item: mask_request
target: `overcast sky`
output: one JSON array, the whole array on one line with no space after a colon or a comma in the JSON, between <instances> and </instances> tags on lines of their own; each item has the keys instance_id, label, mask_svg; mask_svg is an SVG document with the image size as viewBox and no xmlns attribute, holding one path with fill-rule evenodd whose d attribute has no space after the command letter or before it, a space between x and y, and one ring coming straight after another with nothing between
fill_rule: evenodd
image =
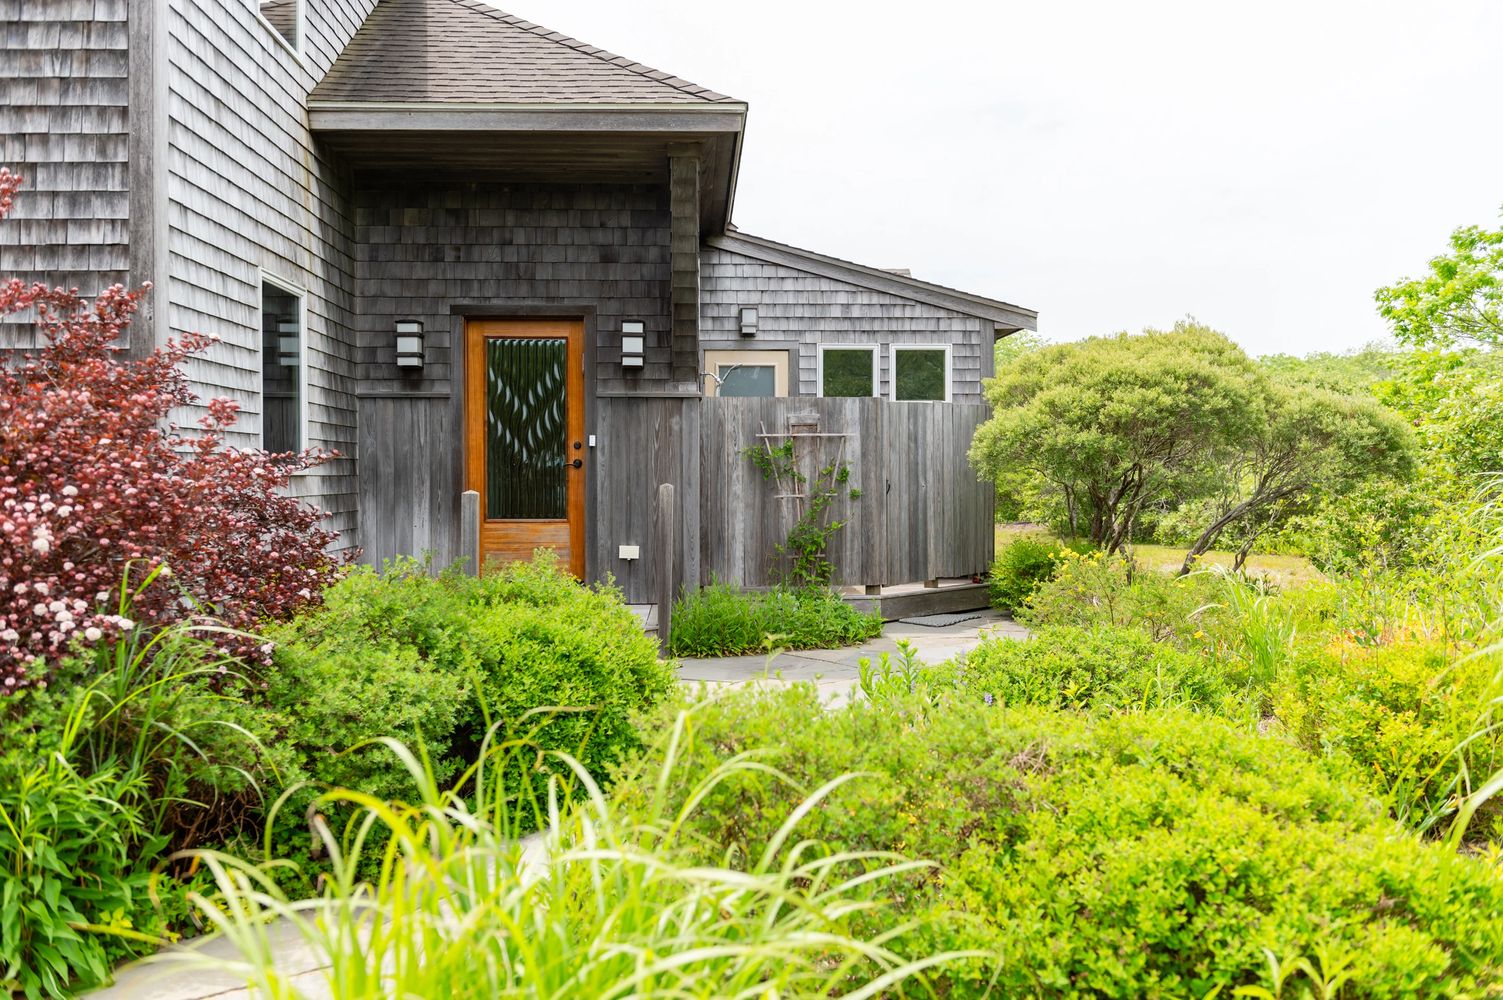
<instances>
[{"instance_id":1,"label":"overcast sky","mask_svg":"<svg viewBox=\"0 0 1503 1000\"><path fill-rule=\"evenodd\" d=\"M693 0L494 0L503 9L748 102L751 106L734 220L745 231L876 266L911 268L916 276L1039 309L1041 334L1055 340L1168 324L1188 313L1224 331L1254 353L1347 350L1383 335L1371 296L1378 285L1420 270L1458 224L1496 224L1503 199L1503 0L1271 0L1236 4L1204 0L993 0L912 2L813 0L728 4Z\"/></svg>"}]
</instances>

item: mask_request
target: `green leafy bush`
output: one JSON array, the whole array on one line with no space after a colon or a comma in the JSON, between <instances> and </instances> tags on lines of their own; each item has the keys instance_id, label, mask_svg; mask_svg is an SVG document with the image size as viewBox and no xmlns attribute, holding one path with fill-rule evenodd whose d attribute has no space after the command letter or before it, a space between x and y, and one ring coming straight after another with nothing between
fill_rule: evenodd
<instances>
[{"instance_id":1,"label":"green leafy bush","mask_svg":"<svg viewBox=\"0 0 1503 1000\"><path fill-rule=\"evenodd\" d=\"M54 753L0 783L0 990L21 992L28 997L64 997L108 981L112 965L120 959L150 949L150 942L126 935L159 933L149 902L149 868L140 865L136 855L152 856L164 846L166 838L153 835L137 803L150 795L143 774L124 775L112 765L85 776Z\"/></svg>"},{"instance_id":2,"label":"green leafy bush","mask_svg":"<svg viewBox=\"0 0 1503 1000\"><path fill-rule=\"evenodd\" d=\"M1070 545L1049 537L1024 536L1014 539L998 551L989 576L990 599L993 606L1012 614L1023 609L1036 590L1052 577L1063 560L1065 551L1083 552L1087 548L1082 545Z\"/></svg>"},{"instance_id":3,"label":"green leafy bush","mask_svg":"<svg viewBox=\"0 0 1503 1000\"><path fill-rule=\"evenodd\" d=\"M231 693L244 683L225 669L226 657L188 625L133 629L85 653L63 659L34 684L0 698L0 985L31 996L65 996L105 981L114 962L147 950L166 937L189 932L184 903L169 875L158 881L160 909L147 890L160 858L173 848L225 833L256 796L266 775L259 741L243 724L245 704Z\"/></svg>"},{"instance_id":4,"label":"green leafy bush","mask_svg":"<svg viewBox=\"0 0 1503 1000\"><path fill-rule=\"evenodd\" d=\"M1273 692L1273 711L1303 747L1315 754L1335 753L1350 758L1389 798L1396 815L1424 831L1454 813L1457 804L1503 765L1499 736L1491 727L1500 664L1497 656L1465 655L1441 643L1408 641L1374 649L1342 643L1308 653L1282 675ZM1496 804L1481 818L1496 823Z\"/></svg>"},{"instance_id":5,"label":"green leafy bush","mask_svg":"<svg viewBox=\"0 0 1503 1000\"><path fill-rule=\"evenodd\" d=\"M1503 881L1495 867L1401 833L1339 760L1313 760L1296 747L1208 715L1173 708L1099 715L978 706L972 700L918 699L827 710L811 685L736 694L699 706L678 752L691 767L667 793L682 799L701 790L697 779L739 754L752 754L765 769L729 775L699 799L689 823L704 856L749 859L791 802L837 773L866 772L873 777L839 787L808 818L802 834L832 850L896 850L938 861L939 873L914 875L898 896L900 914L919 921L893 943L908 954L977 948L992 957L932 974L940 996L981 996L995 979L992 996L1064 997L1229 996L1239 986L1277 991L1276 970L1289 974L1283 997L1331 995L1330 981L1345 973L1344 998L1452 996L1489 987L1503 970ZM665 789L634 777L617 785L617 796L649 798Z\"/></svg>"},{"instance_id":6,"label":"green leafy bush","mask_svg":"<svg viewBox=\"0 0 1503 1000\"><path fill-rule=\"evenodd\" d=\"M879 615L860 612L829 590L810 588L795 590L779 588L761 592L742 591L722 582L684 595L674 606L670 647L675 656L728 656L766 651L771 646L793 649L835 648L858 644L880 635L883 623Z\"/></svg>"},{"instance_id":7,"label":"green leafy bush","mask_svg":"<svg viewBox=\"0 0 1503 1000\"><path fill-rule=\"evenodd\" d=\"M410 773L387 747L372 742L383 735L426 748L440 781L447 781L472 760L483 734L497 721L520 726L529 714L547 708L562 710L539 738L541 750L567 750L593 772L603 774L610 764L639 745L631 714L659 703L674 682L670 668L658 660L656 645L612 587L580 585L550 557L476 577L450 571L433 577L422 564L406 559L383 569L355 568L325 594L325 604L267 632L276 652L266 700L282 718L284 737L300 754L307 776L322 785L357 789L383 798L413 795Z\"/></svg>"},{"instance_id":8,"label":"green leafy bush","mask_svg":"<svg viewBox=\"0 0 1503 1000\"><path fill-rule=\"evenodd\" d=\"M1226 595L1220 577L1205 572L1178 577L1136 567L1121 557L1109 557L1099 552L1080 554L1066 552L1056 575L1039 587L1017 619L1033 628L1049 625L1132 627L1140 629L1156 641L1171 643L1181 648L1201 647L1207 642L1227 641L1237 624L1226 611Z\"/></svg>"},{"instance_id":9,"label":"green leafy bush","mask_svg":"<svg viewBox=\"0 0 1503 1000\"><path fill-rule=\"evenodd\" d=\"M1233 689L1216 662L1156 642L1137 629L1109 627L1045 626L1027 640L990 638L964 656L960 676L962 687L979 699L1010 705L1036 705L1059 708L1092 708L1126 709L1178 705L1213 709L1228 708Z\"/></svg>"}]
</instances>

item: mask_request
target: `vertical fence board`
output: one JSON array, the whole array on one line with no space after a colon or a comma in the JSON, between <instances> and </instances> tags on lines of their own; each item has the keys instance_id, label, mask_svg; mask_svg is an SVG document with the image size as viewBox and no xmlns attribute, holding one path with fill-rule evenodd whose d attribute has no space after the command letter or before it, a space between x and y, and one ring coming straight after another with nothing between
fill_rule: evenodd
<instances>
[{"instance_id":1,"label":"vertical fence board","mask_svg":"<svg viewBox=\"0 0 1503 1000\"><path fill-rule=\"evenodd\" d=\"M798 438L802 472L810 478L841 454L852 475L830 507L834 517L847 523L829 547L837 585L893 584L984 572L992 558L992 486L978 482L966 459L972 434L988 414L985 405L793 397L769 399L704 399L698 417L699 508L697 525L686 543L697 548L697 573L685 578L705 584L716 578L749 586L764 586L779 581L782 564L774 559L774 546L784 540L793 522L792 501L776 499L774 484L764 481L744 450L765 443L760 433L785 434L791 421L815 423L819 434L845 437ZM852 486L863 491L859 499L848 498ZM687 417L683 433L692 431Z\"/></svg>"}]
</instances>

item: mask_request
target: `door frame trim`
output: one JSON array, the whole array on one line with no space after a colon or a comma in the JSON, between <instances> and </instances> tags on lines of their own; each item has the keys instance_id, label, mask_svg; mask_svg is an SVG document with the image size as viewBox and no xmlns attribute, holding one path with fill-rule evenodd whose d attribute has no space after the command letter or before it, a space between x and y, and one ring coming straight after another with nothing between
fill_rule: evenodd
<instances>
[{"instance_id":1,"label":"door frame trim","mask_svg":"<svg viewBox=\"0 0 1503 1000\"><path fill-rule=\"evenodd\" d=\"M450 423L462 435L464 417L466 365L464 348L467 319L554 318L581 320L584 326L585 404L585 425L587 440L597 423L598 380L595 376L599 322L597 302L524 299L504 302L467 300L450 303L448 310L451 375L449 379ZM585 546L586 580L600 580L602 566L598 555L600 532L596 508L597 486L595 463L592 459L586 463ZM459 461L453 462L449 490L452 506L452 552L464 552L458 533L460 497L465 488L465 461L461 444ZM593 457L593 448L585 451Z\"/></svg>"},{"instance_id":2,"label":"door frame trim","mask_svg":"<svg viewBox=\"0 0 1503 1000\"><path fill-rule=\"evenodd\" d=\"M454 464L453 496L456 515L454 522L458 531L459 496L466 490L469 479L469 450L466 435L467 426L469 331L471 321L524 322L530 320L554 320L578 324L582 341L580 348L584 448L580 451L584 461L581 544L582 550L577 559L583 581L595 580L596 562L594 555L597 530L595 512L596 487L594 453L588 442L593 433L596 405L596 383L594 370L597 313L594 305L533 302L507 303L504 308L478 303L458 303L450 305L451 411L460 458Z\"/></svg>"}]
</instances>

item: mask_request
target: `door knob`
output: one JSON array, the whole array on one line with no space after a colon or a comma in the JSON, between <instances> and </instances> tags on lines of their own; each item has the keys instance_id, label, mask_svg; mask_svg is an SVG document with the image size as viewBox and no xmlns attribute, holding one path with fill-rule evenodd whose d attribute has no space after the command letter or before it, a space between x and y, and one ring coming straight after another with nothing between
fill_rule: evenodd
<instances>
[{"instance_id":1,"label":"door knob","mask_svg":"<svg viewBox=\"0 0 1503 1000\"><path fill-rule=\"evenodd\" d=\"M575 469L582 468L583 463L582 459L576 458L569 464Z\"/></svg>"}]
</instances>

